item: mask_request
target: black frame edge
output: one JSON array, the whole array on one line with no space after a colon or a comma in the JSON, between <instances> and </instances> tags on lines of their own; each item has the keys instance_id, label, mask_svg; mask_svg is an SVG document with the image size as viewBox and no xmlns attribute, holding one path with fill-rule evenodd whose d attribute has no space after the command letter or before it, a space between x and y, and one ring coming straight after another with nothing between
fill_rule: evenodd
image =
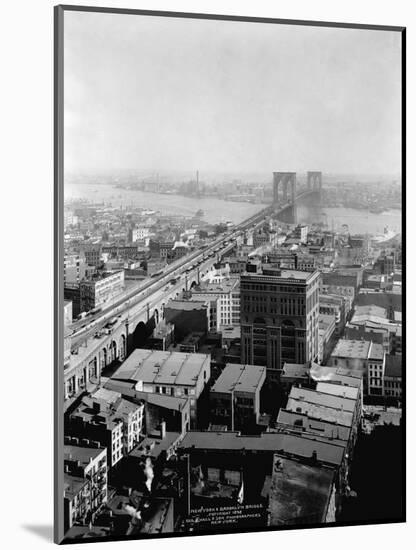
<instances>
[{"instance_id":1,"label":"black frame edge","mask_svg":"<svg viewBox=\"0 0 416 550\"><path fill-rule=\"evenodd\" d=\"M64 537L63 514L64 510L63 493L63 477L60 466L63 459L63 414L58 413L63 410L63 375L60 368L63 363L63 321L62 317L63 305L63 275L62 271L63 261L63 162L63 21L64 10L62 6L54 6L54 13L54 191L54 329L54 352L53 369L54 391L54 412L53 416L54 432L54 512L53 539L55 543L60 544Z\"/></svg>"}]
</instances>

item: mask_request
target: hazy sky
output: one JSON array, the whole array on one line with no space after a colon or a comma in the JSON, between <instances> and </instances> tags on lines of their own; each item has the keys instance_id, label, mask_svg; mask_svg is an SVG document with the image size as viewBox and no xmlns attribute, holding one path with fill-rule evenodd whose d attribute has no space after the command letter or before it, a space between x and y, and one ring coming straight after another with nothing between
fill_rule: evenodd
<instances>
[{"instance_id":1,"label":"hazy sky","mask_svg":"<svg viewBox=\"0 0 416 550\"><path fill-rule=\"evenodd\" d=\"M65 169L72 172L117 170L121 169L251 171L259 172L320 170L327 172L381 174L400 174L401 150L401 48L399 32L339 29L112 14L65 12Z\"/></svg>"}]
</instances>

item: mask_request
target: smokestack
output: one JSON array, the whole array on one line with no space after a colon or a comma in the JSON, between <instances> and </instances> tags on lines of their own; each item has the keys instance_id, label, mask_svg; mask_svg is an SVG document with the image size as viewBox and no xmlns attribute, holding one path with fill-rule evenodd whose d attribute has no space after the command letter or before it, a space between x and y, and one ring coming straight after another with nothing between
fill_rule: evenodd
<instances>
[{"instance_id":1,"label":"smokestack","mask_svg":"<svg viewBox=\"0 0 416 550\"><path fill-rule=\"evenodd\" d=\"M163 420L160 424L160 438L163 440L166 436L166 422Z\"/></svg>"}]
</instances>

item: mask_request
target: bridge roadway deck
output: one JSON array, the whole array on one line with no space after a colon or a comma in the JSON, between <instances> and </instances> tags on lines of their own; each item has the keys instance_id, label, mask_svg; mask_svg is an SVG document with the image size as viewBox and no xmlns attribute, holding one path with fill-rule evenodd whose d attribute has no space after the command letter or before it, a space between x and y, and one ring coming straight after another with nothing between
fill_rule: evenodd
<instances>
[{"instance_id":1,"label":"bridge roadway deck","mask_svg":"<svg viewBox=\"0 0 416 550\"><path fill-rule=\"evenodd\" d=\"M275 205L267 206L246 220L236 226L232 231L222 235L206 246L170 264L164 272L115 300L108 306L92 316L88 316L80 321L74 323L68 328L72 330L71 341L71 349L75 349L84 343L111 320L127 313L128 317L141 315L151 308L154 302L160 301L160 293L164 291L168 297L185 284L188 273L200 269L201 273L210 264L215 263L217 255L223 255L234 247L238 238L247 229L254 229L264 223L266 216L272 213L279 214L292 205L288 202L277 209ZM304 198L310 192L304 192L296 198ZM177 279L176 284L171 284L172 279Z\"/></svg>"}]
</instances>

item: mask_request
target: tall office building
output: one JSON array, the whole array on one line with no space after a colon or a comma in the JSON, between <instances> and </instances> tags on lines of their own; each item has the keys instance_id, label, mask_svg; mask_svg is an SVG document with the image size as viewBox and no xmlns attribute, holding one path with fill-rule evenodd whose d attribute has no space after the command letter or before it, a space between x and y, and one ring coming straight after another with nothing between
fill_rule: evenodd
<instances>
[{"instance_id":1,"label":"tall office building","mask_svg":"<svg viewBox=\"0 0 416 550\"><path fill-rule=\"evenodd\" d=\"M277 381L284 363L295 363L302 364L318 359L319 301L319 283L320 275L318 271L310 272L280 269L270 265L258 263L247 264L246 272L241 275L240 297L241 303L241 363L267 366L267 376L270 381Z\"/></svg>"}]
</instances>

